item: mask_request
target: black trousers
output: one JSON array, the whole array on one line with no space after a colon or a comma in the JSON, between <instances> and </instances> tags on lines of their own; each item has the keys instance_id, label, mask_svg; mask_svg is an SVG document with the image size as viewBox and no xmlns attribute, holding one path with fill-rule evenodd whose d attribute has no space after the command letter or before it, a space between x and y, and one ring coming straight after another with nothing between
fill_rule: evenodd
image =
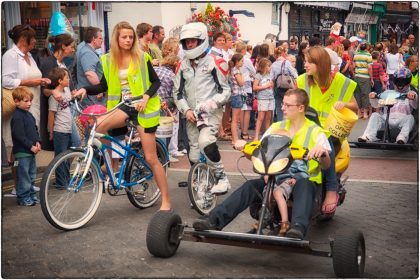
<instances>
[{"instance_id":1,"label":"black trousers","mask_svg":"<svg viewBox=\"0 0 420 280\"><path fill-rule=\"evenodd\" d=\"M246 209L252 204L257 202L261 202L260 196L257 193L262 194L265 185L263 179L255 179L248 181L235 191L219 205L209 213L210 222L216 225L219 230L223 229L227 225L239 214ZM293 207L291 221L292 225L297 224L303 226L306 234L310 221L313 207L313 203L317 186L307 179L299 179L293 188Z\"/></svg>"}]
</instances>

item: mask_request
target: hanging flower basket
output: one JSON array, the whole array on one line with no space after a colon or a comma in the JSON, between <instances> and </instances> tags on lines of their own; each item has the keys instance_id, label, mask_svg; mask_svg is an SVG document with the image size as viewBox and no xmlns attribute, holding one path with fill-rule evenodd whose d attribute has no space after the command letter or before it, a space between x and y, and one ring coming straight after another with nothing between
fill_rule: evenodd
<instances>
[{"instance_id":1,"label":"hanging flower basket","mask_svg":"<svg viewBox=\"0 0 420 280\"><path fill-rule=\"evenodd\" d=\"M202 22L207 26L208 34L210 38L217 32L229 33L233 37L233 41L237 39L239 30L239 26L235 17L232 17L225 13L224 10L217 6L214 8L209 2L206 9L202 11L195 12L189 20L187 20L187 23L194 22Z\"/></svg>"}]
</instances>

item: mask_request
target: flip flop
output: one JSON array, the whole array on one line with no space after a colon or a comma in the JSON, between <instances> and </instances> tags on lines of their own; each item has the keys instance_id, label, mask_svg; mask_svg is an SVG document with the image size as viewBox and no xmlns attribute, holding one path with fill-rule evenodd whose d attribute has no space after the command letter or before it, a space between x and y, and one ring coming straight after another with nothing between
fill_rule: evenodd
<instances>
[{"instance_id":1,"label":"flip flop","mask_svg":"<svg viewBox=\"0 0 420 280\"><path fill-rule=\"evenodd\" d=\"M335 203L325 204L327 205L322 205L321 209L321 213L324 214L331 214L335 213L336 209L337 209L337 205L340 197L339 196L337 192L336 197L336 201ZM324 211L323 209L328 206L329 206L333 205L335 206L328 211Z\"/></svg>"}]
</instances>

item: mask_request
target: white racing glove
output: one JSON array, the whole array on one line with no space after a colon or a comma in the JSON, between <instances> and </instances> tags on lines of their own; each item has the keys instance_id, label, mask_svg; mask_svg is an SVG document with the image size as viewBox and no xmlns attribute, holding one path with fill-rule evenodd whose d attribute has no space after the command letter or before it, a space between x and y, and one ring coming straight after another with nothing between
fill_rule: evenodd
<instances>
[{"instance_id":1,"label":"white racing glove","mask_svg":"<svg viewBox=\"0 0 420 280\"><path fill-rule=\"evenodd\" d=\"M209 99L204 102L202 102L199 104L198 104L197 108L200 113L211 113L215 111L218 107L216 102L212 99Z\"/></svg>"}]
</instances>

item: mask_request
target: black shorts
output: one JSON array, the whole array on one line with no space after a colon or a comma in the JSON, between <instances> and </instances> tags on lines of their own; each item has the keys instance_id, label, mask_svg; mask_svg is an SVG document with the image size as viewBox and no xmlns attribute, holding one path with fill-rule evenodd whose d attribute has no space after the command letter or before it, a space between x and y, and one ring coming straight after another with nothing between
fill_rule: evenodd
<instances>
[{"instance_id":1,"label":"black shorts","mask_svg":"<svg viewBox=\"0 0 420 280\"><path fill-rule=\"evenodd\" d=\"M138 120L138 111L134 108L124 104L119 108L129 116L129 120L133 121L133 124L138 125L139 125ZM109 130L109 135L114 136L123 135L127 133L128 131L127 127L125 126L126 127L116 128ZM153 127L148 128L144 128L145 133L155 133L157 129L158 125Z\"/></svg>"}]
</instances>

